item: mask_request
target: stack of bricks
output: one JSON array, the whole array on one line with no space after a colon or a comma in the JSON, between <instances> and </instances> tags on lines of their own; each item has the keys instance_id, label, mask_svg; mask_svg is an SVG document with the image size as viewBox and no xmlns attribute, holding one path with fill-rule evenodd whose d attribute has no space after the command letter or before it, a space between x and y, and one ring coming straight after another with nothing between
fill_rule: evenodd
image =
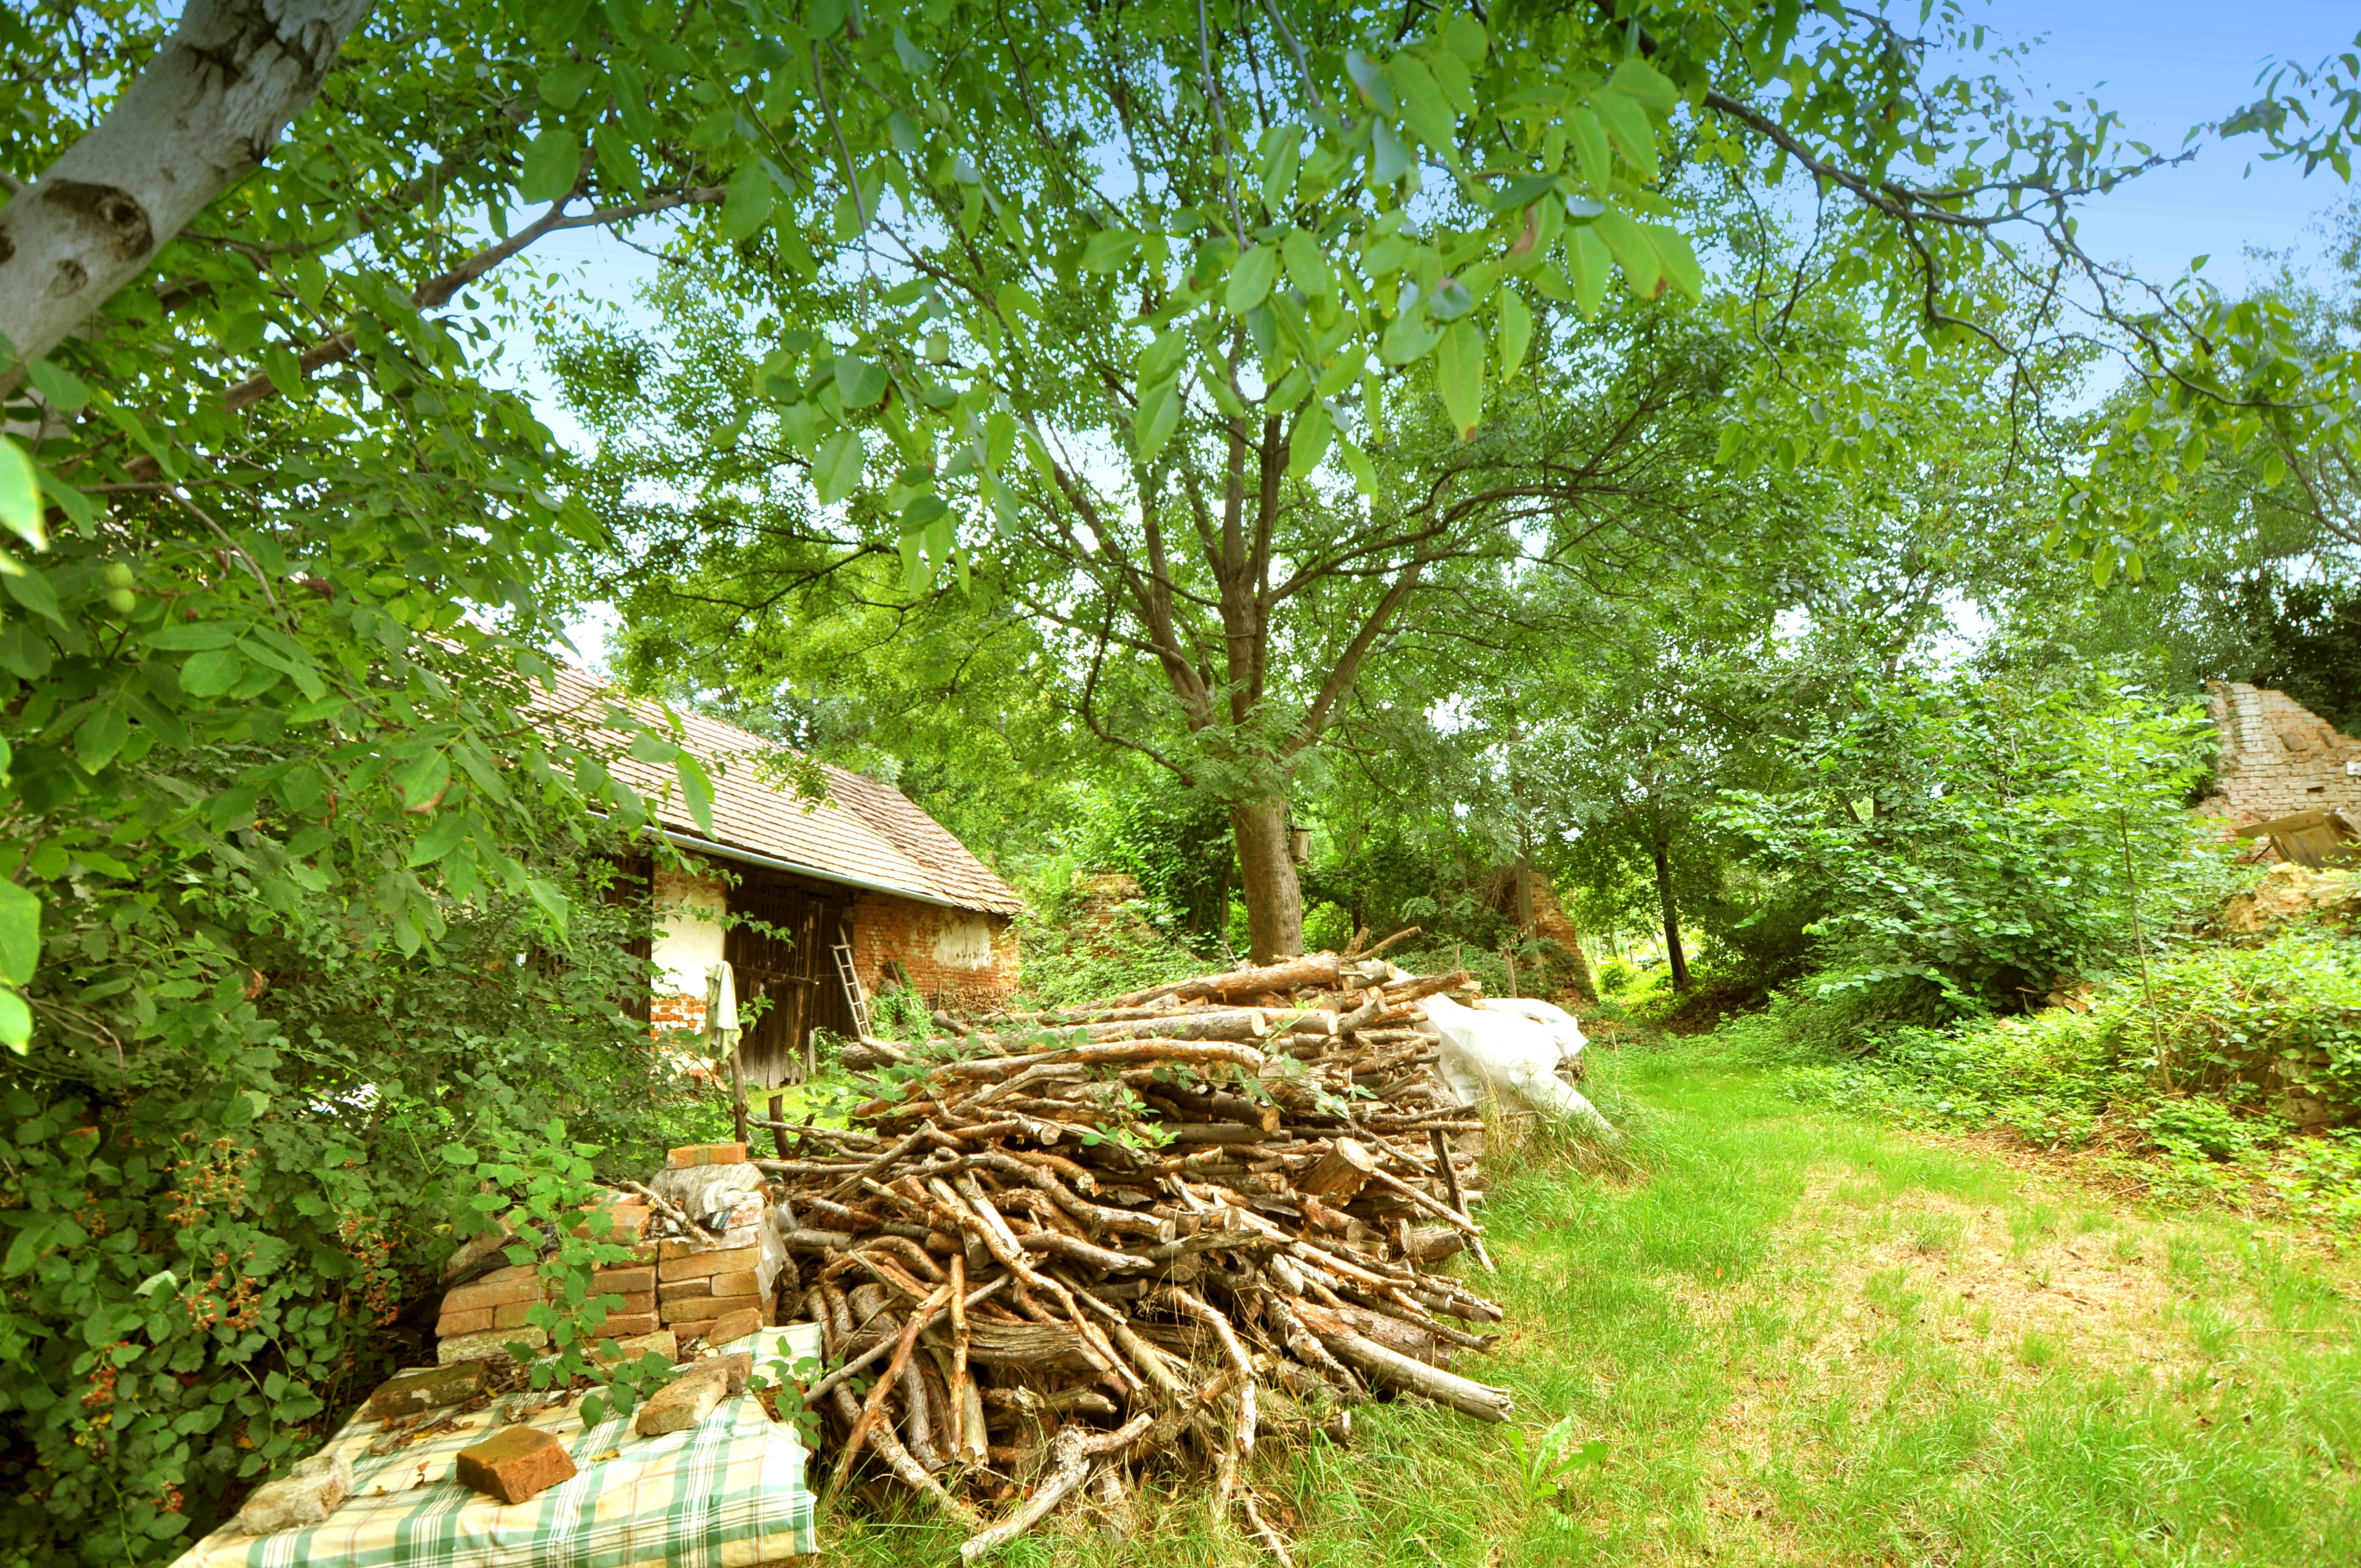
<instances>
[{"instance_id":1,"label":"stack of bricks","mask_svg":"<svg viewBox=\"0 0 2361 1568\"><path fill-rule=\"evenodd\" d=\"M547 1335L529 1321L531 1309L543 1299L544 1287L535 1266L508 1265L448 1290L442 1300L436 1329L440 1360L445 1364L503 1354L511 1343L522 1343L535 1349L546 1347ZM631 1199L609 1204L604 1209L611 1223L604 1238L633 1248L633 1257L626 1264L599 1270L593 1276L597 1290L622 1295L623 1301L593 1333L594 1338L618 1338L653 1332L657 1325L653 1245L641 1241L652 1214L642 1200Z\"/></svg>"},{"instance_id":2,"label":"stack of bricks","mask_svg":"<svg viewBox=\"0 0 2361 1568\"><path fill-rule=\"evenodd\" d=\"M768 1324L774 1319L767 1293L762 1288L760 1241L764 1205L760 1190L734 1194L723 1231L718 1237L659 1241L654 1269L655 1307L661 1325L682 1339L710 1338L718 1321L751 1311L753 1321ZM668 1163L675 1168L748 1163L744 1144L688 1146L669 1151Z\"/></svg>"}]
</instances>

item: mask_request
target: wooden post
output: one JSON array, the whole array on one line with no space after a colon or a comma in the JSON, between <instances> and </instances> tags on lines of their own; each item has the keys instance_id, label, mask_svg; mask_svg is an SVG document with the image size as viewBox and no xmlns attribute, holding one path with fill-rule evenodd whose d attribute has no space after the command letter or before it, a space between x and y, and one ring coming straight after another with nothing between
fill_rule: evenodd
<instances>
[{"instance_id":1,"label":"wooden post","mask_svg":"<svg viewBox=\"0 0 2361 1568\"><path fill-rule=\"evenodd\" d=\"M784 1125L785 1120L784 1094L773 1094L768 1101L769 1120L774 1124L773 1134L776 1154L780 1159L789 1158L789 1151Z\"/></svg>"},{"instance_id":2,"label":"wooden post","mask_svg":"<svg viewBox=\"0 0 2361 1568\"><path fill-rule=\"evenodd\" d=\"M738 1054L734 1050L730 1059L732 1091L732 1110L736 1141L741 1145L748 1143L750 1134L748 1108L742 1069Z\"/></svg>"},{"instance_id":3,"label":"wooden post","mask_svg":"<svg viewBox=\"0 0 2361 1568\"><path fill-rule=\"evenodd\" d=\"M1521 995L1513 944L1504 948L1501 954L1507 970L1510 995L1513 998Z\"/></svg>"}]
</instances>

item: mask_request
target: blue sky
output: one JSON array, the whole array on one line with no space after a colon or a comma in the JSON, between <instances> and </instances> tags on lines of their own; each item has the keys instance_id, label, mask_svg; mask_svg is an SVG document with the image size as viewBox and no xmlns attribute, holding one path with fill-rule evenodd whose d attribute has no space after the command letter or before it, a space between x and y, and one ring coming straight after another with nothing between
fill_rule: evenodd
<instances>
[{"instance_id":1,"label":"blue sky","mask_svg":"<svg viewBox=\"0 0 2361 1568\"><path fill-rule=\"evenodd\" d=\"M2130 133L2166 152L2178 151L2191 126L2219 119L2255 98L2257 73L2275 56L2311 64L2350 43L2361 27L2361 6L2349 0L2256 0L2233 7L2186 0L2000 0L1982 11L1992 27L2018 39L2048 36L2022 74L2027 85L2078 101L2086 93L2122 114ZM2131 262L2141 275L2158 280L2177 276L2194 255L2211 255L2207 273L2229 288L2251 275L2242 254L2249 247L2315 249L2310 225L2348 192L2326 170L2307 181L2288 163L2263 165L2254 159L2260 140L2246 137L2203 149L2190 165L2153 173L2087 209L2082 232L2087 245L2097 254Z\"/></svg>"}]
</instances>

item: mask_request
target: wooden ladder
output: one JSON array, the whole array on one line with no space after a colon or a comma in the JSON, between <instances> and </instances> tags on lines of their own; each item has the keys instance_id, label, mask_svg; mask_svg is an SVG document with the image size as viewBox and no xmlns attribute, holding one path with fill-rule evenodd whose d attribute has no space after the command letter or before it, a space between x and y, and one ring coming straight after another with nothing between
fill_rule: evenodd
<instances>
[{"instance_id":1,"label":"wooden ladder","mask_svg":"<svg viewBox=\"0 0 2361 1568\"><path fill-rule=\"evenodd\" d=\"M849 938L841 935L830 949L856 1029L856 1038L865 1040L873 1034L865 993L858 975L852 945Z\"/></svg>"}]
</instances>

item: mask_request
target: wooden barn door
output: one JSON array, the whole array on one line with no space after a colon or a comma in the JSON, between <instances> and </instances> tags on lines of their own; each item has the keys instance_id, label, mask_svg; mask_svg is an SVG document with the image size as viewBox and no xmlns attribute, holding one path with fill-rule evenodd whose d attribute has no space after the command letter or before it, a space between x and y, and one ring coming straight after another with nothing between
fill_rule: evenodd
<instances>
[{"instance_id":1,"label":"wooden barn door","mask_svg":"<svg viewBox=\"0 0 2361 1568\"><path fill-rule=\"evenodd\" d=\"M803 1081L810 1069L812 1028L832 1022L824 990L832 972L828 951L842 915L841 902L785 880L751 873L730 894L731 922L725 939L725 956L732 967L742 1008L760 998L765 1004L741 1037L739 1059L749 1088L774 1088Z\"/></svg>"}]
</instances>

